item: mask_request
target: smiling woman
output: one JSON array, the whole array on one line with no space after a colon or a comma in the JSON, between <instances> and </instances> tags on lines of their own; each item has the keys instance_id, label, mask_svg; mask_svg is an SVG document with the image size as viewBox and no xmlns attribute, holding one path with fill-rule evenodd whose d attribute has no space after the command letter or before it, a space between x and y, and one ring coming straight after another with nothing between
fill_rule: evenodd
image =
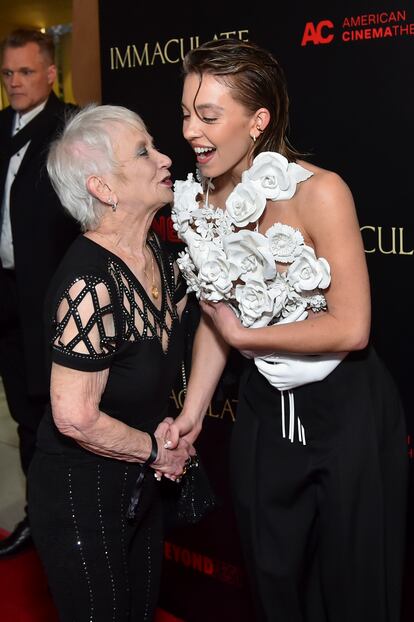
<instances>
[{"instance_id":1,"label":"smiling woman","mask_svg":"<svg viewBox=\"0 0 414 622\"><path fill-rule=\"evenodd\" d=\"M63 205L79 223L83 232L68 250L51 283L46 301L46 325L51 362L51 400L38 432L37 449L29 472L29 514L34 541L46 570L52 593L62 622L89 618L103 622L117 619L120 611L125 620L153 619L158 593L162 555L163 519L158 481L163 476L174 480L180 476L194 450L185 439L173 451L165 446L171 420L167 418L170 393L179 371L183 350L184 331L180 321L186 302L186 289L174 262L150 227L157 210L172 200L171 158L157 151L141 117L124 107L90 105L74 115L67 123L60 138L50 146L47 169Z\"/></svg>"},{"instance_id":2,"label":"smiling woman","mask_svg":"<svg viewBox=\"0 0 414 622\"><path fill-rule=\"evenodd\" d=\"M404 549L407 468L405 419L397 388L369 341L370 327L370 286L360 230L351 191L339 175L304 160L287 141L289 99L282 69L270 52L253 43L231 39L211 40L188 52L183 63L183 135L194 152L201 180L175 181L174 217L176 230L188 249L180 258L180 268L200 300L202 315L194 341L192 371L182 412L171 427L175 442L182 437L195 442L231 346L244 354L245 362L239 385L237 417L233 427L230 448L230 481L243 550L257 610L257 620L300 622L399 620Z\"/></svg>"}]
</instances>

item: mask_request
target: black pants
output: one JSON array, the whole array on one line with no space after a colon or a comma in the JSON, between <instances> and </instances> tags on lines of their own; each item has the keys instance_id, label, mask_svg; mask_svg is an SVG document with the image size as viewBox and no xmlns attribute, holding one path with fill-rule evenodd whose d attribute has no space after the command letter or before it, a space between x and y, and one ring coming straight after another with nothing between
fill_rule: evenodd
<instances>
[{"instance_id":1,"label":"black pants","mask_svg":"<svg viewBox=\"0 0 414 622\"><path fill-rule=\"evenodd\" d=\"M158 596L162 556L162 511L157 483L150 470L145 479L136 517L132 522L127 520L125 515L139 466L114 460L91 457L79 459L45 454L37 450L29 471L29 517L34 541L47 575L50 588L61 622L150 622L153 618Z\"/></svg>"},{"instance_id":2,"label":"black pants","mask_svg":"<svg viewBox=\"0 0 414 622\"><path fill-rule=\"evenodd\" d=\"M18 425L19 447L22 470L26 474L35 449L37 429L49 399L49 395L33 396L29 394L26 372L22 337L17 308L17 296L15 279L13 271L4 270L0 268L0 294L1 298L0 311L0 373L3 383L8 407L11 415ZM39 364L44 364L42 360Z\"/></svg>"},{"instance_id":3,"label":"black pants","mask_svg":"<svg viewBox=\"0 0 414 622\"><path fill-rule=\"evenodd\" d=\"M231 479L242 544L257 606L257 622L399 622L404 554L408 462L406 448L405 421L398 394L391 379L373 351L348 356L326 380L296 389L293 393L295 412L305 428L307 445L300 443L296 432L294 442L282 437L281 415L282 409L281 394L252 366L241 383L238 412L233 432L231 452ZM288 421L289 401L285 393L285 414Z\"/></svg>"}]
</instances>

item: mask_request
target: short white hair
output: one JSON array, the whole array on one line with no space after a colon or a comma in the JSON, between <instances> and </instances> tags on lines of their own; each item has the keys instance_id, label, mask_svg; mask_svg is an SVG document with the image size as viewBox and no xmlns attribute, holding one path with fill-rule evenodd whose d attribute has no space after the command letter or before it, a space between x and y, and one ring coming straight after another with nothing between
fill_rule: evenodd
<instances>
[{"instance_id":1,"label":"short white hair","mask_svg":"<svg viewBox=\"0 0 414 622\"><path fill-rule=\"evenodd\" d=\"M47 163L47 170L52 184L62 204L75 220L79 222L83 231L95 229L99 224L105 209L104 205L89 193L86 183L90 175L118 174L119 164L115 156L111 138L110 129L114 124L127 125L139 130L146 129L145 125L140 116L131 110L121 106L89 104L69 118L61 134L50 146Z\"/></svg>"}]
</instances>

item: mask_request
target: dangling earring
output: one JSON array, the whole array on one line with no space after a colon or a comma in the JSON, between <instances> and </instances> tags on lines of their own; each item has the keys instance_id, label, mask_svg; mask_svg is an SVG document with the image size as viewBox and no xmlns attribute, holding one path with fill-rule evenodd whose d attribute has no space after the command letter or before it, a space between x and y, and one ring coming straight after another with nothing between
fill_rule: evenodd
<instances>
[{"instance_id":1,"label":"dangling earring","mask_svg":"<svg viewBox=\"0 0 414 622\"><path fill-rule=\"evenodd\" d=\"M253 141L254 144L256 141L256 136L255 135L251 135L251 137Z\"/></svg>"},{"instance_id":2,"label":"dangling earring","mask_svg":"<svg viewBox=\"0 0 414 622\"><path fill-rule=\"evenodd\" d=\"M116 212L118 203L113 200L113 201L110 202L110 204L112 208L112 212L114 213Z\"/></svg>"}]
</instances>

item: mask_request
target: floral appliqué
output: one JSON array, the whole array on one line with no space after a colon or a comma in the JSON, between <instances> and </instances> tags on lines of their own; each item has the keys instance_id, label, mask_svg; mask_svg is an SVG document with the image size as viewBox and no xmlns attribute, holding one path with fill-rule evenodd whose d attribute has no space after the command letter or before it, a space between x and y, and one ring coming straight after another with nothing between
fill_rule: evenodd
<instances>
[{"instance_id":1,"label":"floral appliqu\u00e9","mask_svg":"<svg viewBox=\"0 0 414 622\"><path fill-rule=\"evenodd\" d=\"M224 211L199 202L203 189L190 173L185 181L177 180L174 185L174 205L172 211L173 226L186 247L178 256L177 262L188 284L188 292L194 292L199 299L217 302L224 301L230 304L245 327L262 327L289 318L296 319L308 309L318 312L326 309L326 301L321 291L330 285L330 270L328 262L323 258L317 258L313 249L305 244L301 232L287 225L280 223L273 224L264 235L253 229L266 208L266 201L286 200L292 198L296 191L296 185L310 177L312 173L295 163L290 163L283 155L272 152L263 152L255 158L251 167L243 173L241 181L227 198ZM277 264L285 264L282 270L278 271Z\"/></svg>"}]
</instances>

